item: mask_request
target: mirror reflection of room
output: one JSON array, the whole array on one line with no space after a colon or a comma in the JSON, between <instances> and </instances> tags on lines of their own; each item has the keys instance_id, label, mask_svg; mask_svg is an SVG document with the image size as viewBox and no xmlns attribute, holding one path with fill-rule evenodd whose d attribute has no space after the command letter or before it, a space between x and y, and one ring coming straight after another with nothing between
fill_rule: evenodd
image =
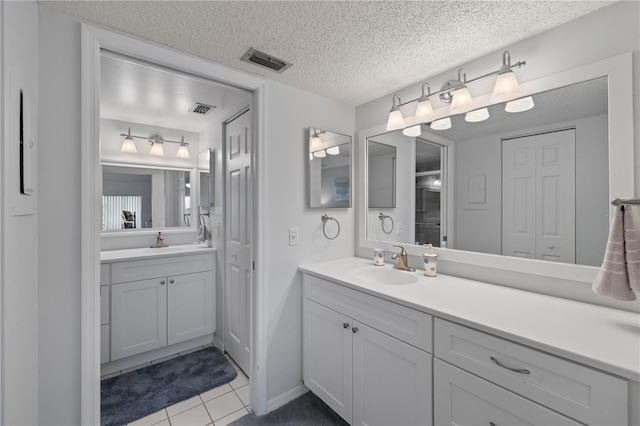
<instances>
[{"instance_id":1,"label":"mirror reflection of room","mask_svg":"<svg viewBox=\"0 0 640 426\"><path fill-rule=\"evenodd\" d=\"M308 202L310 208L346 208L351 207L351 187L352 159L351 136L341 134L318 128L309 128L308 151L308 167L309 181Z\"/></svg>"},{"instance_id":2,"label":"mirror reflection of room","mask_svg":"<svg viewBox=\"0 0 640 426\"><path fill-rule=\"evenodd\" d=\"M397 206L383 211L401 225L391 236L380 232L379 212L370 203L383 193L382 186L371 182L372 173L377 173L374 168L369 168L367 231L367 239L408 244L443 246L451 249L595 266L600 265L606 245L609 224L606 212L609 206L608 127L607 78L603 77L533 95L527 110L507 112L504 102L487 107L487 118L481 121L469 121L463 113L450 117L451 126L442 130L428 124L420 125L420 136L406 136L401 129L368 138L368 162L375 156L372 144L381 140L399 147L397 152L398 174L395 185L398 196ZM403 198L404 187L413 189L416 197ZM399 165L411 162L415 157L415 169ZM406 170L415 170L414 180Z\"/></svg>"}]
</instances>

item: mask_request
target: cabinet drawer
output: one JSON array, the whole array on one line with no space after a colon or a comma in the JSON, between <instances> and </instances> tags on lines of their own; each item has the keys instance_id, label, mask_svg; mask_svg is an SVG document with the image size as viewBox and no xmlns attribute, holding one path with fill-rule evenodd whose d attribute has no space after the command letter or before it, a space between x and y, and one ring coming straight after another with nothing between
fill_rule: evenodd
<instances>
[{"instance_id":1,"label":"cabinet drawer","mask_svg":"<svg viewBox=\"0 0 640 426\"><path fill-rule=\"evenodd\" d=\"M572 425L581 424L508 391L435 358L434 363L434 424L439 425L474 426L479 425L547 425L551 426Z\"/></svg>"},{"instance_id":2,"label":"cabinet drawer","mask_svg":"<svg viewBox=\"0 0 640 426\"><path fill-rule=\"evenodd\" d=\"M524 396L587 424L602 425L628 425L628 382L622 379L506 340L440 319L436 319L434 328L435 352L436 356Z\"/></svg>"},{"instance_id":3,"label":"cabinet drawer","mask_svg":"<svg viewBox=\"0 0 640 426\"><path fill-rule=\"evenodd\" d=\"M361 292L306 274L303 277L305 297L342 313L403 341L431 353L432 345L432 317L428 314Z\"/></svg>"},{"instance_id":4,"label":"cabinet drawer","mask_svg":"<svg viewBox=\"0 0 640 426\"><path fill-rule=\"evenodd\" d=\"M111 266L111 279L112 283L120 283L182 274L200 272L212 270L213 264L213 256L210 254L190 254L183 256L174 256L150 259L131 261L113 263Z\"/></svg>"}]
</instances>

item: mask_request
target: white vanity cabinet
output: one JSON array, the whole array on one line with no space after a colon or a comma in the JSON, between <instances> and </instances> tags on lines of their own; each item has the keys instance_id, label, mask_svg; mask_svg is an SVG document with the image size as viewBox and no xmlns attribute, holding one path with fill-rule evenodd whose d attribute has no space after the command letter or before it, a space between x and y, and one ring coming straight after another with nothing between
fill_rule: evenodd
<instances>
[{"instance_id":1,"label":"white vanity cabinet","mask_svg":"<svg viewBox=\"0 0 640 426\"><path fill-rule=\"evenodd\" d=\"M431 423L432 413L431 403L432 357L429 352L431 348L431 316L306 274L303 279L305 298L303 304L303 378L306 385L344 419L353 425L422 425Z\"/></svg>"},{"instance_id":2,"label":"white vanity cabinet","mask_svg":"<svg viewBox=\"0 0 640 426\"><path fill-rule=\"evenodd\" d=\"M628 425L628 381L562 358L448 321L436 318L434 322L434 349L436 360L434 364L435 424L466 425L477 424L477 419L486 419L485 424L515 424L524 420L529 424L563 425L572 424L607 425Z\"/></svg>"},{"instance_id":3,"label":"white vanity cabinet","mask_svg":"<svg viewBox=\"0 0 640 426\"><path fill-rule=\"evenodd\" d=\"M108 310L110 343L110 362L121 360L128 357L212 334L214 330L214 288L213 257L211 253L181 253L174 255L159 255L154 257L115 261L110 263L110 306ZM104 298L101 308L105 309ZM103 290L100 297L104 297Z\"/></svg>"}]
</instances>

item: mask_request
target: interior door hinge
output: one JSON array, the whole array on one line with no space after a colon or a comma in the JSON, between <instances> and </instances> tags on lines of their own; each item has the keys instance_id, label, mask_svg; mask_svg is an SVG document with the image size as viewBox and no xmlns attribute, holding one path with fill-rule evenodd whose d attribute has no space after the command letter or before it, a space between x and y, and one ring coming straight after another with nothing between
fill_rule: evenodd
<instances>
[{"instance_id":1,"label":"interior door hinge","mask_svg":"<svg viewBox=\"0 0 640 426\"><path fill-rule=\"evenodd\" d=\"M252 261L252 270L256 271L255 270L255 261Z\"/></svg>"}]
</instances>

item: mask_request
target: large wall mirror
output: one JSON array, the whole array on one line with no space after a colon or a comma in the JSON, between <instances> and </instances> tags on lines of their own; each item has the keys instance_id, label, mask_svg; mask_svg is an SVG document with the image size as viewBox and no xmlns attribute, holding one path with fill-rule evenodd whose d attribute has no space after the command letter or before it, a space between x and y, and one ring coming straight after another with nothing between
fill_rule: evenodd
<instances>
[{"instance_id":1,"label":"large wall mirror","mask_svg":"<svg viewBox=\"0 0 640 426\"><path fill-rule=\"evenodd\" d=\"M346 208L351 207L352 193L351 187L352 161L352 137L318 128L309 128L307 141L308 149L308 203L310 208Z\"/></svg>"},{"instance_id":2,"label":"large wall mirror","mask_svg":"<svg viewBox=\"0 0 640 426\"><path fill-rule=\"evenodd\" d=\"M103 181L103 195L102 232L127 231L172 228L190 227L192 220L192 178L190 170L182 169L166 169L134 165L126 165L111 163L103 163L102 167Z\"/></svg>"},{"instance_id":3,"label":"large wall mirror","mask_svg":"<svg viewBox=\"0 0 640 426\"><path fill-rule=\"evenodd\" d=\"M455 253L477 253L547 261L562 264L600 266L606 245L610 216L611 198L633 196L633 146L631 92L624 84L630 76L630 55L622 55L561 74L544 78L523 86L526 95L532 95L535 105L532 109L517 113L506 112L504 104L488 105L489 119L481 122L466 122L464 114L451 116L452 126L447 130L432 130L428 123L421 125L421 134L416 137L405 136L401 130L388 132L381 126L360 132L360 142L364 148L360 176L367 176L359 187L369 200L377 198L378 179L370 177L378 172L370 164L378 154L377 143L383 142L396 147L397 178L395 191L398 195L396 205L383 211L395 220L396 226L392 234L381 233L380 208L366 204L365 215L361 213L360 242L362 248L380 246L382 242L414 246L417 255L421 245L428 243L444 249L445 257L455 260L462 259L478 265L505 265L494 257L474 257Z\"/></svg>"}]
</instances>

